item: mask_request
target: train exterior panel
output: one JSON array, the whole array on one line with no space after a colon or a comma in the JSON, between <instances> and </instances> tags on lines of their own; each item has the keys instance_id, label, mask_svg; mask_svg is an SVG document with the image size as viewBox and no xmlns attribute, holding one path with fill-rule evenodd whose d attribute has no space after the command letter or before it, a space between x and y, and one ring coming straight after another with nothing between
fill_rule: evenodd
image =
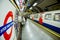
<instances>
[{"instance_id":1,"label":"train exterior panel","mask_svg":"<svg viewBox=\"0 0 60 40\"><path fill-rule=\"evenodd\" d=\"M49 28L57 32L58 33L60 33L60 10L58 10L54 11L46 12L44 13L42 19L43 17L43 24L42 25L47 27L48 28Z\"/></svg>"},{"instance_id":2,"label":"train exterior panel","mask_svg":"<svg viewBox=\"0 0 60 40\"><path fill-rule=\"evenodd\" d=\"M40 21L40 24L52 30L58 33L60 33L60 10L55 10L57 11L52 11L41 13L37 13L38 16L36 18L35 15L37 14L32 14L34 15L33 19L35 19L33 20L39 23ZM32 19L32 16L30 16L31 17ZM40 14L41 15L39 15L39 14ZM41 24L41 23L42 23L43 24Z\"/></svg>"},{"instance_id":3,"label":"train exterior panel","mask_svg":"<svg viewBox=\"0 0 60 40\"><path fill-rule=\"evenodd\" d=\"M58 20L53 19L55 18L55 15L58 14L57 16L60 15L60 10L57 11L46 12L43 14L43 21L44 23L50 24L58 27L58 28L60 28L59 24L60 25L60 21ZM58 13L59 13L59 14ZM49 16L49 17L48 17ZM56 18L57 18L57 17Z\"/></svg>"}]
</instances>

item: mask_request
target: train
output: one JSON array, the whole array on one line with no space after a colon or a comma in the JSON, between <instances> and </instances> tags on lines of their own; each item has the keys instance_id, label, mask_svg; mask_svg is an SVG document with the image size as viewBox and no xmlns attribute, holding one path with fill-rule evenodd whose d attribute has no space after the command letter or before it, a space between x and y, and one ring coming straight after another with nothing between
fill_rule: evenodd
<instances>
[{"instance_id":1,"label":"train","mask_svg":"<svg viewBox=\"0 0 60 40\"><path fill-rule=\"evenodd\" d=\"M30 19L31 19L36 22L44 26L45 27L46 27L60 34L60 10L56 10L52 11L44 12L33 14L30 15Z\"/></svg>"}]
</instances>

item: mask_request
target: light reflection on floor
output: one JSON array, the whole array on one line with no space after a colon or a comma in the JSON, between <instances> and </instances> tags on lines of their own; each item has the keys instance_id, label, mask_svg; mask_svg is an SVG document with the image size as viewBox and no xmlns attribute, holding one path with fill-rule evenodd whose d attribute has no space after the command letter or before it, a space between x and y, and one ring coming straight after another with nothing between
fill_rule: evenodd
<instances>
[{"instance_id":1,"label":"light reflection on floor","mask_svg":"<svg viewBox=\"0 0 60 40\"><path fill-rule=\"evenodd\" d=\"M54 40L54 39L44 32L43 33L42 29L39 28L34 24L28 20L27 20L26 24L23 29L22 32L22 40Z\"/></svg>"}]
</instances>

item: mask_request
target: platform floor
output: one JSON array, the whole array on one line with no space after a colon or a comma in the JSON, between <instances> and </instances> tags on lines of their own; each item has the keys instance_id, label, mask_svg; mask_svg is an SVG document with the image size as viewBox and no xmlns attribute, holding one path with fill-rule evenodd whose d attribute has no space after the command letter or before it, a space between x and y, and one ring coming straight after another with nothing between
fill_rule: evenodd
<instances>
[{"instance_id":1,"label":"platform floor","mask_svg":"<svg viewBox=\"0 0 60 40\"><path fill-rule=\"evenodd\" d=\"M49 35L40 28L38 27L30 21L29 22L29 18L26 22L26 23L22 30L22 40L56 40L54 38Z\"/></svg>"}]
</instances>

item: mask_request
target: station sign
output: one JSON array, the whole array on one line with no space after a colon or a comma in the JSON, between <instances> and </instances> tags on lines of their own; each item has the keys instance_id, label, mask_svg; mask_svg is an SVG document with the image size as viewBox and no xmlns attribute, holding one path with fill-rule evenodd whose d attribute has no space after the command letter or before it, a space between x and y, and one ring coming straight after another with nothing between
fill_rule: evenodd
<instances>
[{"instance_id":1,"label":"station sign","mask_svg":"<svg viewBox=\"0 0 60 40\"><path fill-rule=\"evenodd\" d=\"M3 35L5 39L5 40L9 40L11 38L12 34L13 27L13 15L12 11L9 11L5 17L3 24L0 28L0 36L2 36ZM10 27L11 29L11 30L9 34L6 32ZM8 21L11 16L11 19L12 21L8 22Z\"/></svg>"}]
</instances>

